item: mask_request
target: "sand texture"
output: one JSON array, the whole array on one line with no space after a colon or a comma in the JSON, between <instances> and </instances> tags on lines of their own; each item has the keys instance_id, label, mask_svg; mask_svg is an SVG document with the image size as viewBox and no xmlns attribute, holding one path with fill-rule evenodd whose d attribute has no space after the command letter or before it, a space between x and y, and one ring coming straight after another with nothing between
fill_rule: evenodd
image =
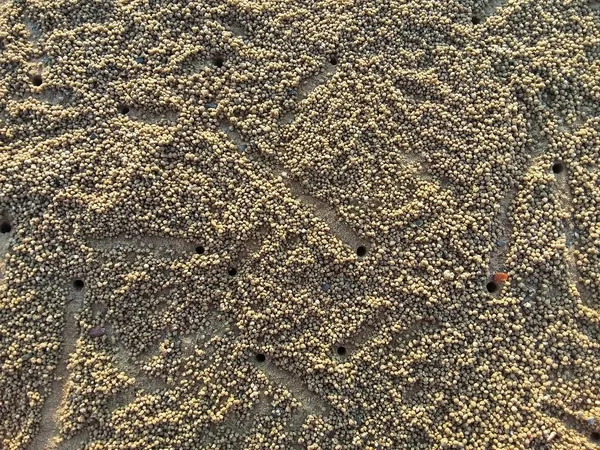
<instances>
[{"instance_id":1,"label":"sand texture","mask_svg":"<svg viewBox=\"0 0 600 450\"><path fill-rule=\"evenodd\" d=\"M600 0L0 0L0 450L468 450L600 450Z\"/></svg>"}]
</instances>

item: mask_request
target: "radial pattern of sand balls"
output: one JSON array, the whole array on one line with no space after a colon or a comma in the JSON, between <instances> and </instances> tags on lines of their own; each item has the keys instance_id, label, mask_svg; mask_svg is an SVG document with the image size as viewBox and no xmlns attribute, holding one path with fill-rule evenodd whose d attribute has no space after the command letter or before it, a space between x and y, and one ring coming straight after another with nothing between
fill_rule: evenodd
<instances>
[{"instance_id":1,"label":"radial pattern of sand balls","mask_svg":"<svg viewBox=\"0 0 600 450\"><path fill-rule=\"evenodd\" d=\"M0 10L0 448L10 450L249 449L253 450L552 449L600 449L600 1L586 0L2 0Z\"/></svg>"}]
</instances>

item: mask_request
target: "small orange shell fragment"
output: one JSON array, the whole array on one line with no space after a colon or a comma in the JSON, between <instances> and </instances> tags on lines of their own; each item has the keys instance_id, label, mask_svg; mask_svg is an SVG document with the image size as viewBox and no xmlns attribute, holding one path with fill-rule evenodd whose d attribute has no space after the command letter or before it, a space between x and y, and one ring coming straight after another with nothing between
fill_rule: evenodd
<instances>
[{"instance_id":1,"label":"small orange shell fragment","mask_svg":"<svg viewBox=\"0 0 600 450\"><path fill-rule=\"evenodd\" d=\"M493 281L497 283L503 283L507 281L509 279L509 275L507 273L503 272L496 272L493 277Z\"/></svg>"}]
</instances>

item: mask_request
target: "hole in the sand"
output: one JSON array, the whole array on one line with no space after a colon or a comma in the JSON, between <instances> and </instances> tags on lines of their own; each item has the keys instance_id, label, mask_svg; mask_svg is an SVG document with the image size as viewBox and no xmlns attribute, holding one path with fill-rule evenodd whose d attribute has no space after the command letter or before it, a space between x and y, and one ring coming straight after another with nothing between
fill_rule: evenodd
<instances>
[{"instance_id":1,"label":"hole in the sand","mask_svg":"<svg viewBox=\"0 0 600 450\"><path fill-rule=\"evenodd\" d=\"M219 68L223 67L225 60L223 56L219 55L215 55L212 59L212 62L215 67Z\"/></svg>"},{"instance_id":2,"label":"hole in the sand","mask_svg":"<svg viewBox=\"0 0 600 450\"><path fill-rule=\"evenodd\" d=\"M205 253L205 248L202 246L200 245L195 248L196 253L201 255Z\"/></svg>"},{"instance_id":3,"label":"hole in the sand","mask_svg":"<svg viewBox=\"0 0 600 450\"><path fill-rule=\"evenodd\" d=\"M498 289L498 284L493 281L491 281L487 283L486 288L488 292L493 293L497 291Z\"/></svg>"},{"instance_id":4,"label":"hole in the sand","mask_svg":"<svg viewBox=\"0 0 600 450\"><path fill-rule=\"evenodd\" d=\"M265 355L261 353L257 353L255 356L256 361L260 363L262 363L266 361L266 357Z\"/></svg>"},{"instance_id":5,"label":"hole in the sand","mask_svg":"<svg viewBox=\"0 0 600 450\"><path fill-rule=\"evenodd\" d=\"M480 18L476 16L472 16L472 23L473 25L477 25L481 23L481 19Z\"/></svg>"},{"instance_id":6,"label":"hole in the sand","mask_svg":"<svg viewBox=\"0 0 600 450\"><path fill-rule=\"evenodd\" d=\"M31 83L35 86L41 86L43 81L42 76L38 74L31 76Z\"/></svg>"},{"instance_id":7,"label":"hole in the sand","mask_svg":"<svg viewBox=\"0 0 600 450\"><path fill-rule=\"evenodd\" d=\"M366 255L367 251L366 247L364 246L359 246L356 251L357 256L362 257L363 257Z\"/></svg>"},{"instance_id":8,"label":"hole in the sand","mask_svg":"<svg viewBox=\"0 0 600 450\"><path fill-rule=\"evenodd\" d=\"M590 438L593 442L598 443L600 443L600 432L596 431L590 433Z\"/></svg>"},{"instance_id":9,"label":"hole in the sand","mask_svg":"<svg viewBox=\"0 0 600 450\"><path fill-rule=\"evenodd\" d=\"M228 274L233 277L234 276L237 274L237 269L234 267L230 267L228 270Z\"/></svg>"},{"instance_id":10,"label":"hole in the sand","mask_svg":"<svg viewBox=\"0 0 600 450\"><path fill-rule=\"evenodd\" d=\"M330 63L333 65L337 65L339 61L339 59L337 55L332 55L330 58Z\"/></svg>"},{"instance_id":11,"label":"hole in the sand","mask_svg":"<svg viewBox=\"0 0 600 450\"><path fill-rule=\"evenodd\" d=\"M347 349L343 346L339 346L337 349L337 354L341 356L343 356L347 354Z\"/></svg>"},{"instance_id":12,"label":"hole in the sand","mask_svg":"<svg viewBox=\"0 0 600 450\"><path fill-rule=\"evenodd\" d=\"M8 222L5 221L0 224L0 233L6 234L4 233L10 233L12 229L12 225Z\"/></svg>"},{"instance_id":13,"label":"hole in the sand","mask_svg":"<svg viewBox=\"0 0 600 450\"><path fill-rule=\"evenodd\" d=\"M73 285L75 289L80 290L84 288L85 284L85 282L81 279L77 279L73 281Z\"/></svg>"},{"instance_id":14,"label":"hole in the sand","mask_svg":"<svg viewBox=\"0 0 600 450\"><path fill-rule=\"evenodd\" d=\"M120 114L125 115L129 113L130 109L127 105L123 105L119 106L118 110Z\"/></svg>"},{"instance_id":15,"label":"hole in the sand","mask_svg":"<svg viewBox=\"0 0 600 450\"><path fill-rule=\"evenodd\" d=\"M563 172L565 168L563 163L561 162L555 162L557 163L553 164L552 169L553 173L558 174L562 173Z\"/></svg>"}]
</instances>

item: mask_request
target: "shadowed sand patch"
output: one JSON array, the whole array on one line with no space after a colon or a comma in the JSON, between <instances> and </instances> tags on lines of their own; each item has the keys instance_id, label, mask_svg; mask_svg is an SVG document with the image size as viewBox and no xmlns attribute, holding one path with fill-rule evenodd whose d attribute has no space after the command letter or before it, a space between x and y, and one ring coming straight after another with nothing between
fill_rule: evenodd
<instances>
[{"instance_id":1,"label":"shadowed sand patch","mask_svg":"<svg viewBox=\"0 0 600 450\"><path fill-rule=\"evenodd\" d=\"M79 336L79 331L76 317L80 309L83 302L83 292L73 292L66 306L64 314L65 322L65 327L63 332L61 348L58 364L53 375L53 380L50 386L50 392L44 403L41 418L39 430L35 438L29 446L29 450L49 450L58 449L61 441L58 429L58 411L61 404L64 400L66 383L69 377L69 371L67 367L69 359L75 349L75 345Z\"/></svg>"}]
</instances>

